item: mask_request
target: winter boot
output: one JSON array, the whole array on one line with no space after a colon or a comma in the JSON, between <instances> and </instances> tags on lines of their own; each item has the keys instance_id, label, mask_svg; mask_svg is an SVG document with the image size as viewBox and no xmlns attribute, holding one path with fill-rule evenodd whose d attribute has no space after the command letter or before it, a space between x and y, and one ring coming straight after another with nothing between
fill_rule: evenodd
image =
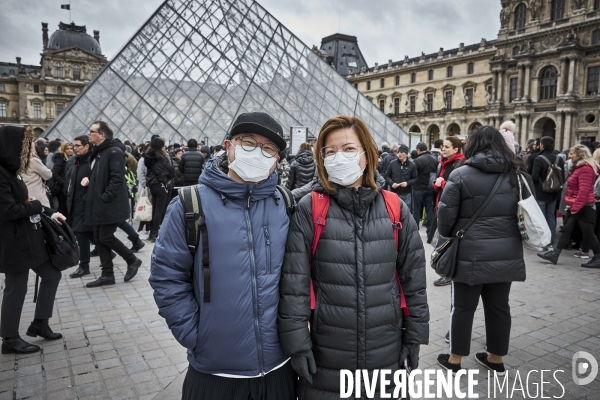
<instances>
[{"instance_id":1,"label":"winter boot","mask_svg":"<svg viewBox=\"0 0 600 400\"><path fill-rule=\"evenodd\" d=\"M537 253L537 256L541 258L551 262L551 263L556 265L559 257L562 250L560 249L554 249L554 250L544 253Z\"/></svg>"},{"instance_id":2,"label":"winter boot","mask_svg":"<svg viewBox=\"0 0 600 400\"><path fill-rule=\"evenodd\" d=\"M35 337L39 336L47 340L56 340L62 338L62 334L53 332L48 323L48 319L37 319L36 317L27 330L26 335L31 337Z\"/></svg>"},{"instance_id":3,"label":"winter boot","mask_svg":"<svg viewBox=\"0 0 600 400\"><path fill-rule=\"evenodd\" d=\"M593 258L587 263L581 264L582 267L589 268L600 268L600 254L596 255L596 253Z\"/></svg>"}]
</instances>

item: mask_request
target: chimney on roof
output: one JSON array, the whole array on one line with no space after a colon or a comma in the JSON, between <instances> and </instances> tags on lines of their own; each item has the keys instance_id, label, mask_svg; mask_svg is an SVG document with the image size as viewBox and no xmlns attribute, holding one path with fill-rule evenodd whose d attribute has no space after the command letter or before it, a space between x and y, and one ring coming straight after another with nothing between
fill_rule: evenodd
<instances>
[{"instance_id":1,"label":"chimney on roof","mask_svg":"<svg viewBox=\"0 0 600 400\"><path fill-rule=\"evenodd\" d=\"M94 30L93 33L94 34L94 38L98 43L99 45L99 32L98 30Z\"/></svg>"},{"instance_id":2,"label":"chimney on roof","mask_svg":"<svg viewBox=\"0 0 600 400\"><path fill-rule=\"evenodd\" d=\"M43 41L43 50L45 50L47 49L48 41L48 23L46 23L42 22Z\"/></svg>"}]
</instances>

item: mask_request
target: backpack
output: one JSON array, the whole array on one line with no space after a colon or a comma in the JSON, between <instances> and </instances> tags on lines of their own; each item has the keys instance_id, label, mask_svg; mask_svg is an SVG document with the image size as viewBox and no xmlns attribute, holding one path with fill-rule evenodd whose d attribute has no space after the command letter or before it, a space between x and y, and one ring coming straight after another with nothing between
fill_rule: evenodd
<instances>
[{"instance_id":1,"label":"backpack","mask_svg":"<svg viewBox=\"0 0 600 400\"><path fill-rule=\"evenodd\" d=\"M600 176L598 176L595 181L593 191L594 191L594 195L596 199L600 199Z\"/></svg>"},{"instance_id":2,"label":"backpack","mask_svg":"<svg viewBox=\"0 0 600 400\"><path fill-rule=\"evenodd\" d=\"M63 220L60 225L48 216L42 213L41 215L41 223L48 252L49 257L54 267L61 271L63 271L71 267L78 265L79 261L79 248L74 235L68 224Z\"/></svg>"},{"instance_id":3,"label":"backpack","mask_svg":"<svg viewBox=\"0 0 600 400\"><path fill-rule=\"evenodd\" d=\"M185 235L188 248L193 257L197 248L200 232L202 237L202 245L203 251L202 268L204 279L204 295L203 299L205 303L210 303L210 280L208 235L204 212L203 211L200 197L197 189L198 185L182 187L177 191L184 208L185 226ZM283 197L286 205L286 212L289 218L295 209L294 199L291 192L287 188L280 186L276 187Z\"/></svg>"},{"instance_id":4,"label":"backpack","mask_svg":"<svg viewBox=\"0 0 600 400\"><path fill-rule=\"evenodd\" d=\"M546 178L541 183L542 187L542 191L548 193L557 193L562 191L562 187L564 182L563 171L558 165L559 158L557 157L555 162L553 165L546 156L539 155L538 157L544 160L548 165L548 170Z\"/></svg>"},{"instance_id":5,"label":"backpack","mask_svg":"<svg viewBox=\"0 0 600 400\"><path fill-rule=\"evenodd\" d=\"M326 218L330 203L330 198L328 194L312 191L312 212L314 228L314 233L311 254L311 260L315 255L319 240L322 233L325 228ZM396 247L398 250L399 242L399 231L402 227L401 220L401 204L398 195L392 192L385 190L381 190L385 202L386 208L392 222ZM395 275L399 290L400 300L400 307L406 317L410 316L397 269ZM316 298L313 285L312 278L310 280L310 304L311 310L314 310L316 305ZM310 267L312 270L312 262Z\"/></svg>"}]
</instances>

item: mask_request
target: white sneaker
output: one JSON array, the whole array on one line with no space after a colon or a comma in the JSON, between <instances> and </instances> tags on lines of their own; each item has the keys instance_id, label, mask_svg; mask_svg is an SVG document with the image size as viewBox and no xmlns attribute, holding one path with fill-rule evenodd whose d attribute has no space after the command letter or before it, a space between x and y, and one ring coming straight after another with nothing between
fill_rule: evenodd
<instances>
[{"instance_id":1,"label":"white sneaker","mask_svg":"<svg viewBox=\"0 0 600 400\"><path fill-rule=\"evenodd\" d=\"M139 232L138 234L140 238L140 239L145 240L147 240L149 237L149 231L141 231L143 232Z\"/></svg>"}]
</instances>

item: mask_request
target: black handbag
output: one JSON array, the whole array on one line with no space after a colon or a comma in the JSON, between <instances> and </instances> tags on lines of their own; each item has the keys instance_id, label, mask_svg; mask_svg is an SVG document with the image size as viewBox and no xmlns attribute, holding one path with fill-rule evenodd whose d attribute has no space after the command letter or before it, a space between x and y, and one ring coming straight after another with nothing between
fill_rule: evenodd
<instances>
[{"instance_id":1,"label":"black handbag","mask_svg":"<svg viewBox=\"0 0 600 400\"><path fill-rule=\"evenodd\" d=\"M48 252L52 265L60 271L63 271L71 267L78 265L79 261L79 248L74 234L66 221L61 221L62 225L60 225L55 221L43 213L41 214L41 223Z\"/></svg>"},{"instance_id":2,"label":"black handbag","mask_svg":"<svg viewBox=\"0 0 600 400\"><path fill-rule=\"evenodd\" d=\"M464 226L452 236L448 237L440 235L437 245L431 256L431 266L439 276L446 278L453 278L456 273L456 265L459 241L489 203L497 190L500 184L503 174L500 174L497 179L493 188L487 196L482 204Z\"/></svg>"}]
</instances>

